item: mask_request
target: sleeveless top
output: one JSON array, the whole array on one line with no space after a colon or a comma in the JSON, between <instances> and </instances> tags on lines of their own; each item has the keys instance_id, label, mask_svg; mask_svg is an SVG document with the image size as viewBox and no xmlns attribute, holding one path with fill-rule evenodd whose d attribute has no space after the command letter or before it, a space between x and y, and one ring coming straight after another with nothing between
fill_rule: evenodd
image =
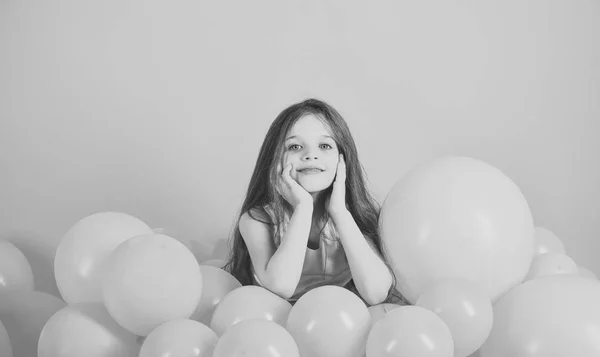
<instances>
[{"instance_id":1,"label":"sleeveless top","mask_svg":"<svg viewBox=\"0 0 600 357\"><path fill-rule=\"evenodd\" d=\"M287 300L293 302L297 301L303 294L314 288L326 285L330 285L345 286L352 278L348 262L337 232L332 221L329 220L320 233L319 248L313 249L306 247L305 257L301 276L294 294ZM284 234L289 223L289 216L286 220L279 225L279 230L280 234ZM274 215L268 206L264 209L270 217L272 221L276 221ZM253 271L254 284L262 286L258 277ZM273 227L271 234L275 234L275 227Z\"/></svg>"}]
</instances>

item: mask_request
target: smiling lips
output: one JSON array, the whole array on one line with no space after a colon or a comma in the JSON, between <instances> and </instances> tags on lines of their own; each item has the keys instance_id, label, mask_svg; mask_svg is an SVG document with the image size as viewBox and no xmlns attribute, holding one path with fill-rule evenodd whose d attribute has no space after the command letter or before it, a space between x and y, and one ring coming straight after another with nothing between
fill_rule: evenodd
<instances>
[{"instance_id":1,"label":"smiling lips","mask_svg":"<svg viewBox=\"0 0 600 357\"><path fill-rule=\"evenodd\" d=\"M308 168L307 168L299 170L297 171L303 174L317 174L322 172L323 170L318 168L312 167Z\"/></svg>"}]
</instances>

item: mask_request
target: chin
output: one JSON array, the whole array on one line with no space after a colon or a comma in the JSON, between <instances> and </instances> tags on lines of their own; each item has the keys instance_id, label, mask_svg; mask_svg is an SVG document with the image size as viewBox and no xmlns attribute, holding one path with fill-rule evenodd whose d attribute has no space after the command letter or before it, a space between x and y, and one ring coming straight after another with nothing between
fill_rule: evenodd
<instances>
[{"instance_id":1,"label":"chin","mask_svg":"<svg viewBox=\"0 0 600 357\"><path fill-rule=\"evenodd\" d=\"M323 185L302 185L303 188L308 192L312 194L316 194L321 192L328 188L327 187L323 187Z\"/></svg>"},{"instance_id":2,"label":"chin","mask_svg":"<svg viewBox=\"0 0 600 357\"><path fill-rule=\"evenodd\" d=\"M333 182L333 178L323 177L318 179L310 178L301 178L298 180L300 185L307 191L312 194L318 193L325 190L330 187Z\"/></svg>"}]
</instances>

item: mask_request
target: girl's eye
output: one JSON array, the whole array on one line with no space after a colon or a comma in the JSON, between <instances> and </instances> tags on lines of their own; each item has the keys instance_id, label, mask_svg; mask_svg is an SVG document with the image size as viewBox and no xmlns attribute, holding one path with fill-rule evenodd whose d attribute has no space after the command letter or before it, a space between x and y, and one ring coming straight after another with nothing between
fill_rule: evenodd
<instances>
[{"instance_id":1,"label":"girl's eye","mask_svg":"<svg viewBox=\"0 0 600 357\"><path fill-rule=\"evenodd\" d=\"M293 144L288 146L288 150L290 150L294 151L299 149L300 147L301 146L297 144Z\"/></svg>"},{"instance_id":2,"label":"girl's eye","mask_svg":"<svg viewBox=\"0 0 600 357\"><path fill-rule=\"evenodd\" d=\"M319 146L323 149L332 149L333 147L331 145L327 144L322 144Z\"/></svg>"}]
</instances>

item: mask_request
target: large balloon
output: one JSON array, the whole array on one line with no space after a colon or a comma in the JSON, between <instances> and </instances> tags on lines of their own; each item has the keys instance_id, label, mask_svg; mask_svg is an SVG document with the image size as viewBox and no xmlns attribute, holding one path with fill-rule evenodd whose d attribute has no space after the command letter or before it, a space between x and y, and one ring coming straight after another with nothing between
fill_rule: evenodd
<instances>
[{"instance_id":1,"label":"large balloon","mask_svg":"<svg viewBox=\"0 0 600 357\"><path fill-rule=\"evenodd\" d=\"M20 290L22 291L13 291L0 294L0 320L4 324L12 346L13 354L16 357L27 356L37 356L38 350L38 343L43 327L53 314L66 306L65 302L50 294L36 291Z\"/></svg>"},{"instance_id":2,"label":"large balloon","mask_svg":"<svg viewBox=\"0 0 600 357\"><path fill-rule=\"evenodd\" d=\"M136 336L127 331L117 324L110 316L103 305L99 303L84 303L67 306L55 313L47 322L41 332L38 348L38 357L78 357L82 356L93 357L125 357L136 356L140 348Z\"/></svg>"},{"instance_id":3,"label":"large balloon","mask_svg":"<svg viewBox=\"0 0 600 357\"><path fill-rule=\"evenodd\" d=\"M298 346L288 331L283 327L276 323L262 319L249 319L238 323L230 328L220 337L215 348L213 357L300 357Z\"/></svg>"},{"instance_id":4,"label":"large balloon","mask_svg":"<svg viewBox=\"0 0 600 357\"><path fill-rule=\"evenodd\" d=\"M512 289L498 300L494 306L494 322L490 336L480 349L480 357L530 357L563 356L592 357L600 356L600 282L579 276L563 275L551 275L528 281Z\"/></svg>"},{"instance_id":5,"label":"large balloon","mask_svg":"<svg viewBox=\"0 0 600 357\"><path fill-rule=\"evenodd\" d=\"M214 349L218 340L217 335L207 326L197 321L186 319L176 319L167 322L159 326L150 333L145 339L140 352L139 357L155 357L178 356L213 357Z\"/></svg>"},{"instance_id":6,"label":"large balloon","mask_svg":"<svg viewBox=\"0 0 600 357\"><path fill-rule=\"evenodd\" d=\"M11 242L4 240L0 240L0 293L12 290L34 290L34 279L32 269L25 255Z\"/></svg>"},{"instance_id":7,"label":"large balloon","mask_svg":"<svg viewBox=\"0 0 600 357\"><path fill-rule=\"evenodd\" d=\"M230 292L242 286L241 284L237 279L227 272L222 269L207 265L201 264L200 269L202 276L202 282L203 286L201 299L195 311L190 318L206 325L210 325L214 311L223 298Z\"/></svg>"},{"instance_id":8,"label":"large balloon","mask_svg":"<svg viewBox=\"0 0 600 357\"><path fill-rule=\"evenodd\" d=\"M532 259L534 243L534 225L529 207L522 193L513 181L496 168L482 161L465 157L443 157L423 164L410 172L396 184L388 194L383 205L379 224L384 247L393 270L398 278L398 288L412 303L436 280L442 278L463 278L480 283L492 301L524 279Z\"/></svg>"},{"instance_id":9,"label":"large balloon","mask_svg":"<svg viewBox=\"0 0 600 357\"><path fill-rule=\"evenodd\" d=\"M220 336L232 326L242 321L252 319L264 319L285 326L292 306L289 302L276 295L263 287L249 285L240 287L233 290L223 297L215 309L211 321L210 327Z\"/></svg>"},{"instance_id":10,"label":"large balloon","mask_svg":"<svg viewBox=\"0 0 600 357\"><path fill-rule=\"evenodd\" d=\"M302 356L319 357L364 357L367 336L371 327L371 316L367 307L360 298L348 290L338 286L328 285L310 290L297 301L290 312L287 323L287 330L291 333L298 345Z\"/></svg>"},{"instance_id":11,"label":"large balloon","mask_svg":"<svg viewBox=\"0 0 600 357\"><path fill-rule=\"evenodd\" d=\"M454 357L454 350L452 336L448 327L438 315L427 309L417 306L402 306L388 312L385 316L375 323L369 333L366 345L366 357Z\"/></svg>"},{"instance_id":12,"label":"large balloon","mask_svg":"<svg viewBox=\"0 0 600 357\"><path fill-rule=\"evenodd\" d=\"M101 283L101 267L105 260L117 246L133 236L152 233L152 229L144 222L128 214L116 212L101 212L86 217L77 222L65 235L61 240L58 246L54 262L55 276L58 288L64 300L69 304L84 302L102 302Z\"/></svg>"},{"instance_id":13,"label":"large balloon","mask_svg":"<svg viewBox=\"0 0 600 357\"><path fill-rule=\"evenodd\" d=\"M444 321L451 331L454 347L454 357L466 357L480 348L490 334L493 322L493 309L490 299L478 285L464 279L451 278L439 280L422 294L415 304L434 312Z\"/></svg>"},{"instance_id":14,"label":"large balloon","mask_svg":"<svg viewBox=\"0 0 600 357\"><path fill-rule=\"evenodd\" d=\"M194 256L182 243L171 237L160 234L150 234L131 238L117 247L106 261L104 270L103 289L104 304L112 317L122 326L134 334L145 336L159 325L170 320L190 317L200 301L202 289L202 278L199 266Z\"/></svg>"}]
</instances>

